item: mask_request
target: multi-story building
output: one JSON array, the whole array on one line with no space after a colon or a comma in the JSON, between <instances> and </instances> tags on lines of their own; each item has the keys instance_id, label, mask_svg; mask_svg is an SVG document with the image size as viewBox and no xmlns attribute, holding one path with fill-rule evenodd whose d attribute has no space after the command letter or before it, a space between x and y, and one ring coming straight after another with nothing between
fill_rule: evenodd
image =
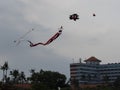
<instances>
[{"instance_id":1,"label":"multi-story building","mask_svg":"<svg viewBox=\"0 0 120 90\"><path fill-rule=\"evenodd\" d=\"M114 82L119 76L120 78L120 63L103 64L100 64L101 60L100 60L95 57L91 57L83 61L86 63L78 62L80 63L74 63L70 64L70 72L71 80L77 80L79 83L79 85L86 84L101 84L109 82L110 83Z\"/></svg>"}]
</instances>

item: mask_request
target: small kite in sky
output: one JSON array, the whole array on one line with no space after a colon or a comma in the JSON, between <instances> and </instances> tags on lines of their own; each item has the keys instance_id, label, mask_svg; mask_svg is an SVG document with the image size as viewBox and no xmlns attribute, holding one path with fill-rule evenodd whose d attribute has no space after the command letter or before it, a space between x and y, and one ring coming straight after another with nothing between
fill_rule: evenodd
<instances>
[{"instance_id":1,"label":"small kite in sky","mask_svg":"<svg viewBox=\"0 0 120 90\"><path fill-rule=\"evenodd\" d=\"M69 19L72 20L77 21L75 20L79 19L79 15L77 14L73 14L69 16Z\"/></svg>"},{"instance_id":2,"label":"small kite in sky","mask_svg":"<svg viewBox=\"0 0 120 90\"><path fill-rule=\"evenodd\" d=\"M94 18L96 15L94 12L93 14Z\"/></svg>"},{"instance_id":3,"label":"small kite in sky","mask_svg":"<svg viewBox=\"0 0 120 90\"><path fill-rule=\"evenodd\" d=\"M13 43L16 43L16 46L20 44L22 40L23 41L24 41L26 40L22 39L34 30L33 28L27 32L22 36L18 39L13 41L15 42Z\"/></svg>"},{"instance_id":4,"label":"small kite in sky","mask_svg":"<svg viewBox=\"0 0 120 90\"><path fill-rule=\"evenodd\" d=\"M33 44L30 40L26 40L31 44L28 46L33 47L39 45L44 45L44 46L49 44L61 35L63 27L61 26L59 31L48 40L47 42L43 43L41 42Z\"/></svg>"}]
</instances>

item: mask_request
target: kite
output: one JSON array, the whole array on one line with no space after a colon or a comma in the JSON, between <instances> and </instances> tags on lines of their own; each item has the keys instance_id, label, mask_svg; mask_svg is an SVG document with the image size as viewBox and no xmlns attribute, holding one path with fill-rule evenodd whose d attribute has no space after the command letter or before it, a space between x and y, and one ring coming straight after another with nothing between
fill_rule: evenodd
<instances>
[{"instance_id":1,"label":"kite","mask_svg":"<svg viewBox=\"0 0 120 90\"><path fill-rule=\"evenodd\" d=\"M94 12L93 14L94 18L96 15Z\"/></svg>"},{"instance_id":2,"label":"kite","mask_svg":"<svg viewBox=\"0 0 120 90\"><path fill-rule=\"evenodd\" d=\"M28 35L28 34L34 30L33 28L27 32L17 40L14 40L14 43L16 43L16 46L20 44L22 42L20 41L25 41L23 38Z\"/></svg>"},{"instance_id":3,"label":"kite","mask_svg":"<svg viewBox=\"0 0 120 90\"><path fill-rule=\"evenodd\" d=\"M79 15L75 14L73 14L69 16L69 19L72 20L77 21L75 20L79 19Z\"/></svg>"},{"instance_id":4,"label":"kite","mask_svg":"<svg viewBox=\"0 0 120 90\"><path fill-rule=\"evenodd\" d=\"M28 46L33 47L39 45L43 45L44 46L49 44L61 35L63 27L61 26L59 31L48 40L47 42L43 43L41 42L33 44L30 40L26 40L31 44Z\"/></svg>"}]
</instances>

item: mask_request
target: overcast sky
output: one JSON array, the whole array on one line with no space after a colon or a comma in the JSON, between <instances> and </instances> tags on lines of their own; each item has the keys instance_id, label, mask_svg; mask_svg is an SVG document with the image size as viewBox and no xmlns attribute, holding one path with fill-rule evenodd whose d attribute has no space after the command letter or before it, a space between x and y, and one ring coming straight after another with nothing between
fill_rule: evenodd
<instances>
[{"instance_id":1,"label":"overcast sky","mask_svg":"<svg viewBox=\"0 0 120 90\"><path fill-rule=\"evenodd\" d=\"M25 71L25 74L28 74L30 69L34 69L37 71L41 69L48 70L57 71L64 74L69 78L69 64L74 62L78 62L79 58L86 59L92 56L94 56L102 61L102 63L111 63L120 62L120 10L119 12L120 6L120 0L0 0L0 66L6 61L8 61L10 68L10 70L14 69L18 69L21 71ZM29 42L22 41L17 47L13 41L18 39L27 32L33 28L35 29L24 38L26 40L30 40L35 43L38 42L44 42L48 40L52 35L56 33L61 25L64 27L63 32L61 36L47 46L42 46L40 45L33 48L29 47ZM69 15L74 14L72 13L76 13L80 16L78 21L69 20ZM92 17L93 13L97 14L94 18L93 15ZM2 76L2 70L1 73Z\"/></svg>"}]
</instances>

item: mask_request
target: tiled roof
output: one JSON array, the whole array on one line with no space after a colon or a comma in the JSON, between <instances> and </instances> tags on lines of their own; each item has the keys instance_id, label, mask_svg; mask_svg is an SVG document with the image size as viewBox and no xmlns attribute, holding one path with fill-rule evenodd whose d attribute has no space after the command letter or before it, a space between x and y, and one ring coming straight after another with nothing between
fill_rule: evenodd
<instances>
[{"instance_id":1,"label":"tiled roof","mask_svg":"<svg viewBox=\"0 0 120 90\"><path fill-rule=\"evenodd\" d=\"M84 62L89 61L100 62L102 61L98 59L97 58L93 56L89 58L83 61L86 61Z\"/></svg>"},{"instance_id":2,"label":"tiled roof","mask_svg":"<svg viewBox=\"0 0 120 90\"><path fill-rule=\"evenodd\" d=\"M31 84L16 84L13 86L24 88L31 88Z\"/></svg>"}]
</instances>

